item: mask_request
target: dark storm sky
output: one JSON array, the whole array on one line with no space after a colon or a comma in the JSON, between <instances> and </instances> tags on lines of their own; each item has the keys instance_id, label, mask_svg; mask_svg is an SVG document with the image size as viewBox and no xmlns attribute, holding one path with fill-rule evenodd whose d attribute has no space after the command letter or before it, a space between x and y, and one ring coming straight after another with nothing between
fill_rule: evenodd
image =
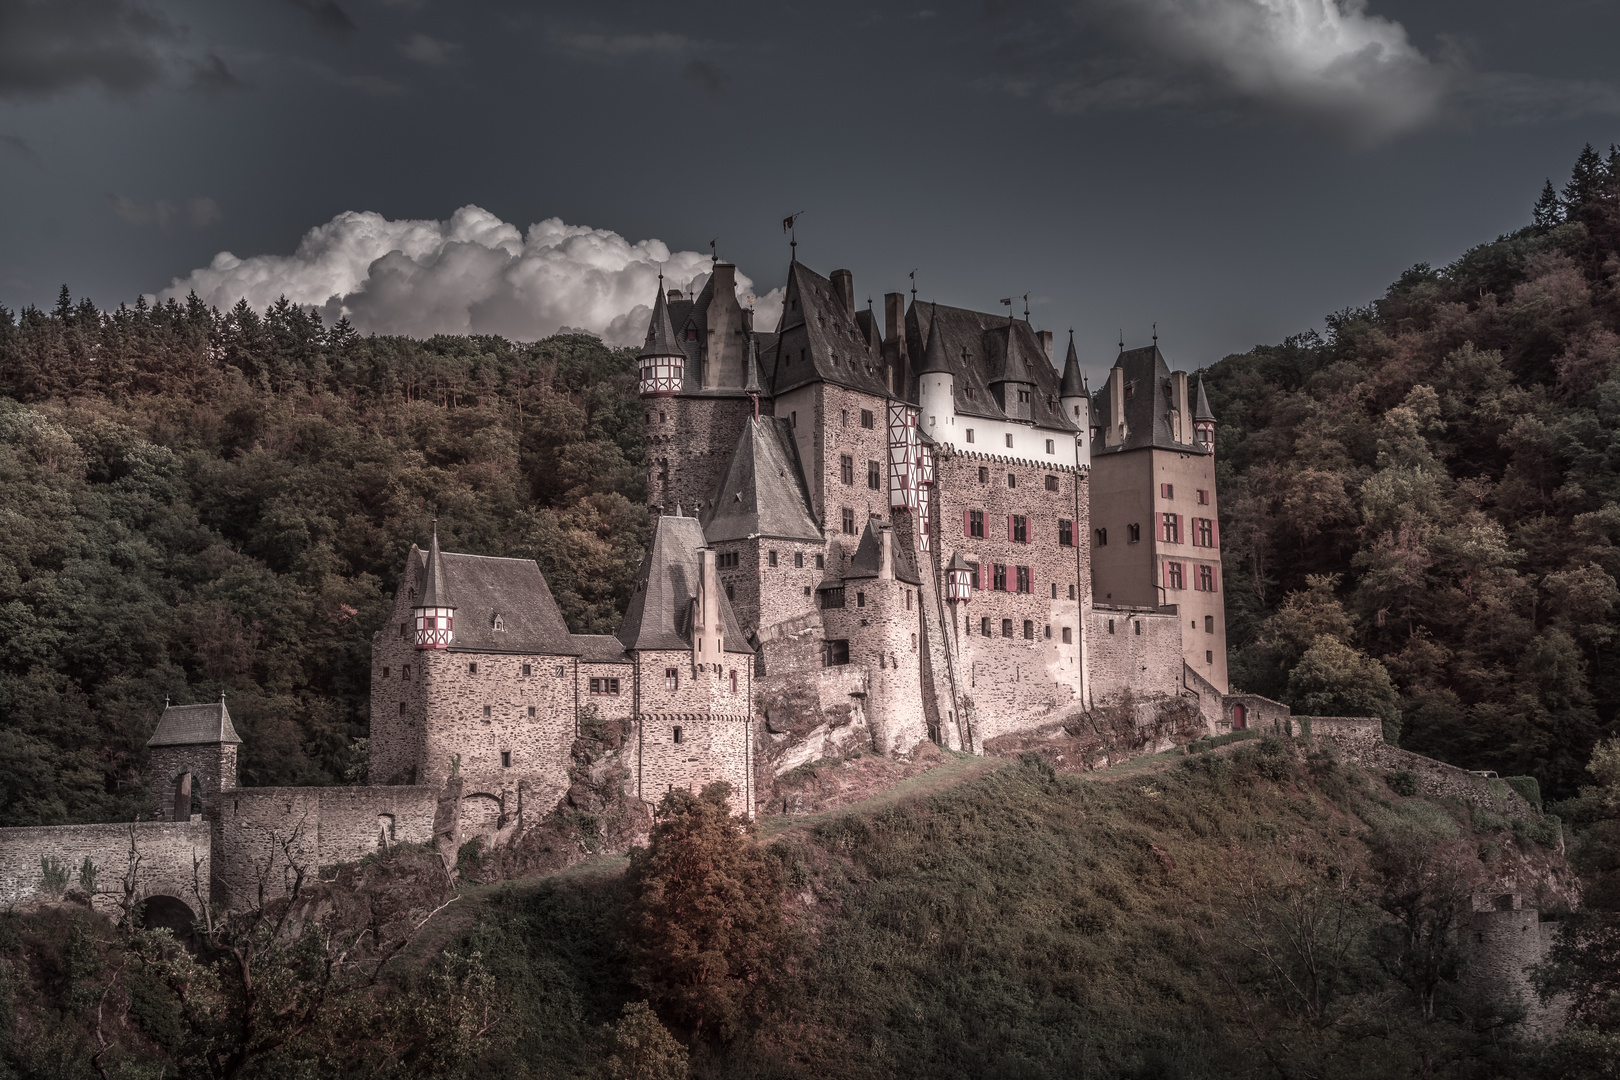
<instances>
[{"instance_id":1,"label":"dark storm sky","mask_svg":"<svg viewBox=\"0 0 1620 1080\"><path fill-rule=\"evenodd\" d=\"M1172 363L1189 368L1315 326L1333 309L1369 301L1414 261L1440 262L1524 223L1545 176L1561 183L1582 143L1620 141L1620 5L1592 0L1371 0L1367 6L1332 0L921 0L908 4L517 4L398 0L240 0L230 3L0 0L0 304L49 306L62 282L106 307L183 282L216 302L275 293L351 314L367 330L491 329L529 338L563 323L632 338L664 248L706 255L711 237L763 295L781 283L788 253L780 218L801 209L799 257L819 271L851 267L860 299L904 288L914 267L921 298L996 311L1001 297L1029 292L1036 326L1075 331L1089 367L1111 363L1117 334L1144 344L1154 321ZM444 222L463 206L479 207L447 246L440 227L415 228L403 254L377 265L410 219ZM551 217L587 229L559 246L528 230ZM379 216L343 218L295 257L306 232L352 210ZM193 278L222 251L249 261ZM686 280L706 258L676 257L670 276Z\"/></svg>"}]
</instances>

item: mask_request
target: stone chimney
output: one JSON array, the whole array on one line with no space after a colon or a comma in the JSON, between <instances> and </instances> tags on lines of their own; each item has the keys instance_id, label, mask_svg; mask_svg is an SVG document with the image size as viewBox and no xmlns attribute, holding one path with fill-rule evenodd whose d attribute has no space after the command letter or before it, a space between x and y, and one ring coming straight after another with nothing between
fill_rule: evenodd
<instances>
[{"instance_id":1,"label":"stone chimney","mask_svg":"<svg viewBox=\"0 0 1620 1080\"><path fill-rule=\"evenodd\" d=\"M1054 360L1054 336L1052 331L1048 330L1036 331L1037 338L1049 363Z\"/></svg>"},{"instance_id":2,"label":"stone chimney","mask_svg":"<svg viewBox=\"0 0 1620 1080\"><path fill-rule=\"evenodd\" d=\"M1191 414L1188 373L1184 371L1174 371L1171 376L1172 388L1171 398L1172 418L1172 433L1178 443L1189 444L1193 442L1192 418Z\"/></svg>"},{"instance_id":3,"label":"stone chimney","mask_svg":"<svg viewBox=\"0 0 1620 1080\"><path fill-rule=\"evenodd\" d=\"M891 580L895 579L894 565L892 526L888 523L880 523L878 527L880 544L880 560L878 576L878 580Z\"/></svg>"},{"instance_id":4,"label":"stone chimney","mask_svg":"<svg viewBox=\"0 0 1620 1080\"><path fill-rule=\"evenodd\" d=\"M845 312L852 315L854 311L854 299L853 276L851 271L846 269L833 270L830 278L834 292L843 305Z\"/></svg>"},{"instance_id":5,"label":"stone chimney","mask_svg":"<svg viewBox=\"0 0 1620 1080\"><path fill-rule=\"evenodd\" d=\"M693 658L694 668L699 669L706 664L720 664L723 652L722 627L719 602L720 590L717 573L716 553L710 548L698 548L699 567L697 594L693 599L692 624Z\"/></svg>"}]
</instances>

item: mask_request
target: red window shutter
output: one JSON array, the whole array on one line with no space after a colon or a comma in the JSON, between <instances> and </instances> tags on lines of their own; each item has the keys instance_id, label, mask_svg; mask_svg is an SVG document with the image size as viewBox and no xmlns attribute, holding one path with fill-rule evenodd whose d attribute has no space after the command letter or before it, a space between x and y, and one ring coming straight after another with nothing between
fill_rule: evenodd
<instances>
[{"instance_id":1,"label":"red window shutter","mask_svg":"<svg viewBox=\"0 0 1620 1080\"><path fill-rule=\"evenodd\" d=\"M1211 519L1211 527L1214 547L1219 547L1218 519Z\"/></svg>"},{"instance_id":2,"label":"red window shutter","mask_svg":"<svg viewBox=\"0 0 1620 1080\"><path fill-rule=\"evenodd\" d=\"M1162 565L1163 586L1168 589L1170 586L1169 561L1165 561Z\"/></svg>"},{"instance_id":3,"label":"red window shutter","mask_svg":"<svg viewBox=\"0 0 1620 1080\"><path fill-rule=\"evenodd\" d=\"M963 533L964 537L970 537L970 521L971 511L964 508L963 515Z\"/></svg>"},{"instance_id":4,"label":"red window shutter","mask_svg":"<svg viewBox=\"0 0 1620 1080\"><path fill-rule=\"evenodd\" d=\"M1009 542L1013 540L1013 515L1007 515L1007 538Z\"/></svg>"},{"instance_id":5,"label":"red window shutter","mask_svg":"<svg viewBox=\"0 0 1620 1080\"><path fill-rule=\"evenodd\" d=\"M1183 542L1184 530L1184 516L1178 514L1175 518L1175 527L1176 531L1175 542L1179 543Z\"/></svg>"},{"instance_id":6,"label":"red window shutter","mask_svg":"<svg viewBox=\"0 0 1620 1080\"><path fill-rule=\"evenodd\" d=\"M1219 592L1219 567L1211 567L1211 572L1212 592Z\"/></svg>"}]
</instances>

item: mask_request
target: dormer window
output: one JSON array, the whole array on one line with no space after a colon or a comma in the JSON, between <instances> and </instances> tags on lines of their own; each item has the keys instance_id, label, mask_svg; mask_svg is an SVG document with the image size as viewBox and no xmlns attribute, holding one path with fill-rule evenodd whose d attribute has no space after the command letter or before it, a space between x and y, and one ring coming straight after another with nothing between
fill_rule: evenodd
<instances>
[{"instance_id":1,"label":"dormer window","mask_svg":"<svg viewBox=\"0 0 1620 1080\"><path fill-rule=\"evenodd\" d=\"M1124 389L1124 396L1128 401L1134 398L1134 381L1126 381Z\"/></svg>"},{"instance_id":2,"label":"dormer window","mask_svg":"<svg viewBox=\"0 0 1620 1080\"><path fill-rule=\"evenodd\" d=\"M502 614L497 612L491 615L491 629L495 632L505 632L504 621Z\"/></svg>"}]
</instances>

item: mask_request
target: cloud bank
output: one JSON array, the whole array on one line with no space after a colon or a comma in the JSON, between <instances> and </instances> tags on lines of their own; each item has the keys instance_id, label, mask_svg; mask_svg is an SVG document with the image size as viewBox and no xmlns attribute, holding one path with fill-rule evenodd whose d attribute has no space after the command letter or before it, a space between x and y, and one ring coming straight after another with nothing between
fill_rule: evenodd
<instances>
[{"instance_id":1,"label":"cloud bank","mask_svg":"<svg viewBox=\"0 0 1620 1080\"><path fill-rule=\"evenodd\" d=\"M195 292L204 302L223 310L243 299L260 311L284 295L291 302L318 310L329 324L346 315L361 332L411 335L487 333L531 341L571 327L597 334L612 345L638 344L643 340L662 269L666 288L687 288L710 270L708 253L671 251L660 239L632 242L609 230L567 224L555 217L529 226L527 234L480 207L467 205L446 220L389 220L374 212L347 211L308 231L292 255L260 255L242 259L226 251L157 294L159 301ZM753 299L758 327L773 330L781 316L781 289ZM753 280L738 272L739 296L747 305Z\"/></svg>"},{"instance_id":2,"label":"cloud bank","mask_svg":"<svg viewBox=\"0 0 1620 1080\"><path fill-rule=\"evenodd\" d=\"M1069 11L1084 28L1101 28L1127 51L1079 61L1066 78L1047 86L1047 97L1056 108L1073 111L1235 101L1337 127L1360 141L1377 141L1425 126L1439 116L1448 96L1469 75L1459 59L1428 56L1412 42L1402 24L1369 12L1366 0L1083 0Z\"/></svg>"}]
</instances>

